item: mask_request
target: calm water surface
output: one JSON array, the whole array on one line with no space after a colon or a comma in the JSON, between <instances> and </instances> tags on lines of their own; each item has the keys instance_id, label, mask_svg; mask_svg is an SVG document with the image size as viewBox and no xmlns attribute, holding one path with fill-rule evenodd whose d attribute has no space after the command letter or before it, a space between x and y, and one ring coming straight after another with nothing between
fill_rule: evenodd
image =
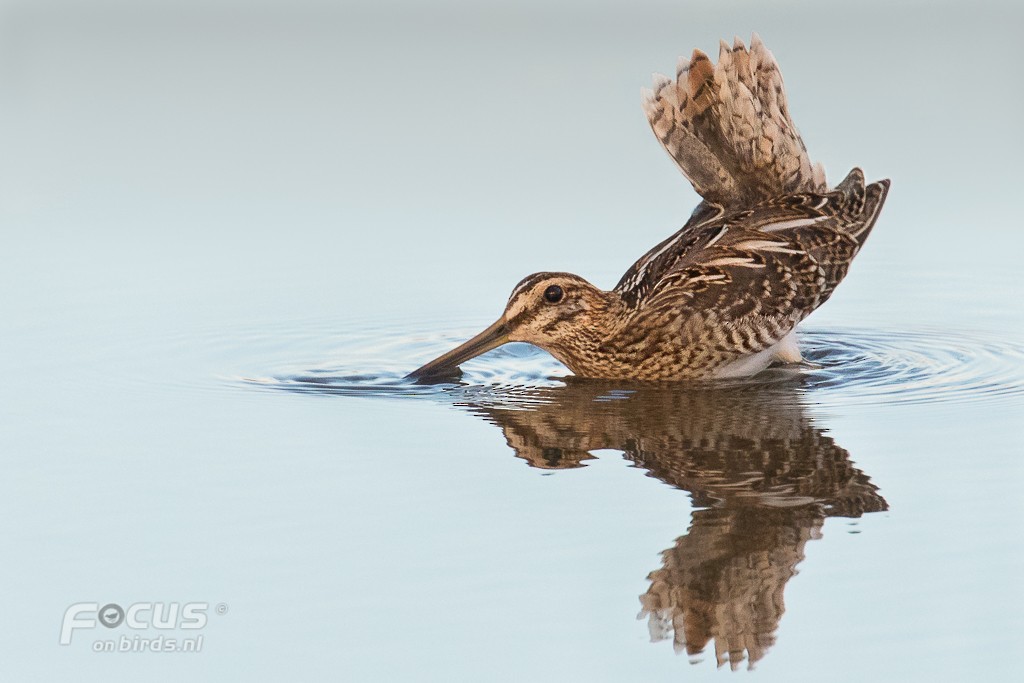
<instances>
[{"instance_id":1,"label":"calm water surface","mask_svg":"<svg viewBox=\"0 0 1024 683\"><path fill-rule=\"evenodd\" d=\"M1021 20L1015 8L887 12L885 23L823 5L772 10L650 8L636 14L605 7L582 19L571 7L492 13L455 7L400 19L364 9L166 10L57 13L14 2L0 13L0 231L0 390L5 616L0 622L5 680L719 680L745 674L760 680L1019 680L1024 616L1024 447L1024 316L1019 262L1024 243L1018 202L1021 93L1004 88L1017 48L994 37ZM542 269L572 270L609 287L633 259L679 226L697 200L649 135L635 95L653 69L669 70L677 54L756 28L779 58L808 147L836 179L859 163L871 178L891 176L894 186L880 223L835 297L800 329L807 363L738 383L691 387L582 381L532 346L510 345L467 364L460 379L431 385L406 383L402 375L492 321L520 276ZM65 609L77 603L208 603L202 652L92 652L95 642L194 631L93 627L58 645ZM969 81L977 93L1003 93L979 125L978 102L949 97L949 83ZM985 54L982 71L943 54ZM927 51L909 40L925 31Z\"/></svg>"}]
</instances>

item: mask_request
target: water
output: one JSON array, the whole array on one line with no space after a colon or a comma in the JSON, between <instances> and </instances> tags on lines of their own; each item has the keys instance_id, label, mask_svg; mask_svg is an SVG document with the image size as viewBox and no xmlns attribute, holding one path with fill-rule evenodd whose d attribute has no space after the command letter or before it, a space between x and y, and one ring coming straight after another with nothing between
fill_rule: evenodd
<instances>
[{"instance_id":1,"label":"water","mask_svg":"<svg viewBox=\"0 0 1024 683\"><path fill-rule=\"evenodd\" d=\"M894 9L814 6L684 8L652 3L646 10L563 6L486 10L447 4L428 14L306 4L57 10L34 3L7 3L0 13L0 235L0 435L4 612L0 625L5 678L13 680L229 680L251 678L374 680L712 680L749 668L759 680L1016 680L1023 674L1015 654L1024 626L1020 423L1024 413L1024 317L1021 310L1019 180L1021 92L1007 87L1018 51L999 29L1021 23L1017 7ZM584 381L532 346L510 345L468 363L457 381L415 385L404 374L494 321L514 283L530 271L571 270L609 287L637 256L678 227L697 201L650 137L635 94L653 69L669 70L677 53L756 28L780 60L803 137L834 180L856 163L894 185L878 226L835 296L800 329L806 362L743 382L690 386ZM82 602L145 607L141 618L188 603L206 604L202 629L79 627L67 646L58 643L65 612ZM93 652L96 642L192 636L203 635L202 652ZM951 93L950 83L971 83L971 98Z\"/></svg>"},{"instance_id":2,"label":"water","mask_svg":"<svg viewBox=\"0 0 1024 683\"><path fill-rule=\"evenodd\" d=\"M274 362L273 356L281 355L282 368L271 376L245 375L233 379L260 388L343 396L418 397L457 402L484 397L499 402L534 401L569 382L611 388L624 399L635 394L654 395L667 390L699 393L710 389L753 388L766 396L766 402L798 403L808 401L828 406L1013 400L1024 391L1024 346L982 334L944 330L801 328L798 337L804 363L774 367L754 377L675 387L670 383L581 381L548 354L528 344L511 343L487 354L487 360L467 363L457 379L420 382L405 379L410 367L401 359L436 357L470 337L470 330L460 336L387 330L383 324L366 324L366 332L353 331L336 340L330 331L310 324L305 335L291 335L289 346L246 361L251 365ZM306 367L296 364L295 354L306 347L317 348L328 357ZM772 391L782 385L788 390L779 396ZM252 340L241 342L252 348Z\"/></svg>"}]
</instances>

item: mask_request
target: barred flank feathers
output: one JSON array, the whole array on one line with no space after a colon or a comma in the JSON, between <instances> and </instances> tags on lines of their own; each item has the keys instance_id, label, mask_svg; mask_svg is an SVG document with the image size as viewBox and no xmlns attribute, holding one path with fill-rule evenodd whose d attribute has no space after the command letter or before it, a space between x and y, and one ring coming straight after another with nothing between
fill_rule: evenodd
<instances>
[{"instance_id":1,"label":"barred flank feathers","mask_svg":"<svg viewBox=\"0 0 1024 683\"><path fill-rule=\"evenodd\" d=\"M827 188L824 171L820 165L812 165L804 145L790 117L778 65L755 33L748 50L738 38L731 49L723 40L717 65L713 65L706 54L696 49L690 60L680 59L675 81L658 74L654 75L654 89L643 91L643 106L653 131L699 194L709 202L731 209L752 205L764 199L800 192L825 192Z\"/></svg>"}]
</instances>

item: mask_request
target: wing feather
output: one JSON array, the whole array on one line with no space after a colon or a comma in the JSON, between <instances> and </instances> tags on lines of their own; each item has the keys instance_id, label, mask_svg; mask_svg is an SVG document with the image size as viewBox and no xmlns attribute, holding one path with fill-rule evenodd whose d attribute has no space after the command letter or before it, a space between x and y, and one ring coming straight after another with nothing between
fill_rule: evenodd
<instances>
[{"instance_id":1,"label":"wing feather","mask_svg":"<svg viewBox=\"0 0 1024 683\"><path fill-rule=\"evenodd\" d=\"M748 50L737 37L733 47L721 41L718 62L715 66L704 52L695 49L689 60L680 59L675 81L660 75L655 76L653 90L643 90L642 103L653 132L698 193L708 201L732 209L750 206L768 198L799 192L824 192L827 188L823 167L811 163L804 144L790 116L780 71L773 56L755 34Z\"/></svg>"},{"instance_id":2,"label":"wing feather","mask_svg":"<svg viewBox=\"0 0 1024 683\"><path fill-rule=\"evenodd\" d=\"M873 227L888 188L888 180L865 185L862 172L855 168L834 192L802 193L780 197L739 212L697 215L685 228L637 262L630 271L644 276L620 283L624 301L633 303L633 312L613 334L619 344L641 343L646 331L668 325L676 336L676 342L691 353L706 353L723 359L762 351L780 342L803 319L830 297ZM694 358L694 365L708 362L708 358Z\"/></svg>"}]
</instances>

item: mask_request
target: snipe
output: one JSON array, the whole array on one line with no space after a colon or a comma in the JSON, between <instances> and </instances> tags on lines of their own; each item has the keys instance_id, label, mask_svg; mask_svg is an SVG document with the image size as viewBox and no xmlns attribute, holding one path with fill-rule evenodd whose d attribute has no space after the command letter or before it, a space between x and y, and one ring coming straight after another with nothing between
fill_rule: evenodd
<instances>
[{"instance_id":1,"label":"snipe","mask_svg":"<svg viewBox=\"0 0 1024 683\"><path fill-rule=\"evenodd\" d=\"M676 80L656 75L653 90L644 90L643 106L655 135L703 199L682 229L643 255L610 291L603 291L577 275L545 271L528 276L514 288L501 319L475 337L409 374L412 379L443 376L473 357L510 341L529 342L547 351L579 376L622 379L665 380L735 377L756 374L775 361L794 362L801 360L793 333L795 326L830 297L874 226L890 185L887 179L866 185L862 171L856 167L831 191L820 163L813 166L789 113L777 63L755 34L748 50L738 38L732 47L722 41L717 66L699 49L679 63Z\"/></svg>"}]
</instances>

